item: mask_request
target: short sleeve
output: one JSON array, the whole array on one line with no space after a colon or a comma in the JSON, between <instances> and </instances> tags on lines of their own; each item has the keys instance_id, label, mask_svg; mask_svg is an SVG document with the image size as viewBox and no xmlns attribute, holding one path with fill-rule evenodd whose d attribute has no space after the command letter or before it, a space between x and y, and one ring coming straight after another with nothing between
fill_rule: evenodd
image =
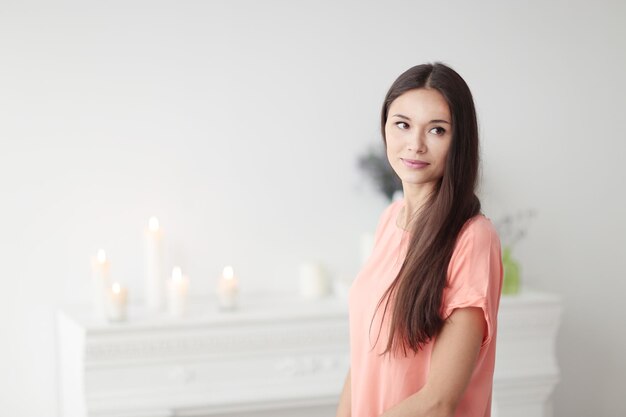
<instances>
[{"instance_id":1,"label":"short sleeve","mask_svg":"<svg viewBox=\"0 0 626 417\"><path fill-rule=\"evenodd\" d=\"M443 318L447 319L455 308L470 307L477 307L482 308L487 325L487 331L480 348L487 345L491 340L497 325L497 315L502 285L503 272L500 241L497 233L491 221L482 215L477 215L466 223L459 234L450 261L447 273L447 286L444 291L443 304Z\"/></svg>"}]
</instances>

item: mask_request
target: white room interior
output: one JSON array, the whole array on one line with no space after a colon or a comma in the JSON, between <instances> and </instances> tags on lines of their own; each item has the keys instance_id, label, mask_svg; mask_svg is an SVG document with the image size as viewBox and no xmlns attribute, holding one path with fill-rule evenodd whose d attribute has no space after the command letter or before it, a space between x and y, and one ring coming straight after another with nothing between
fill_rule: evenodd
<instances>
[{"instance_id":1,"label":"white room interior","mask_svg":"<svg viewBox=\"0 0 626 417\"><path fill-rule=\"evenodd\" d=\"M323 263L335 277L352 278L358 270L361 234L371 232L387 202L357 166L358 156L380 142L379 113L384 95L397 74L418 63L441 61L455 68L469 84L476 102L481 134L483 212L492 219L530 208L538 213L514 251L522 266L523 286L561 295L564 309L555 346L561 376L552 398L554 416L626 416L623 400L626 340L621 296L626 286L622 257L626 251L626 199L624 192L626 137L620 125L626 105L626 6L621 2L528 2L314 1L244 1L0 2L0 186L2 196L0 248L4 275L0 292L0 415L60 417L55 317L58 308L90 301L90 257L101 247L107 248L114 276L128 285L131 303L141 301L142 235L148 217L157 215L167 234L166 265L181 265L190 277L192 298L212 294L214 281L224 265L235 264L244 292L266 291L290 297L298 293L298 266L311 259Z\"/></svg>"}]
</instances>

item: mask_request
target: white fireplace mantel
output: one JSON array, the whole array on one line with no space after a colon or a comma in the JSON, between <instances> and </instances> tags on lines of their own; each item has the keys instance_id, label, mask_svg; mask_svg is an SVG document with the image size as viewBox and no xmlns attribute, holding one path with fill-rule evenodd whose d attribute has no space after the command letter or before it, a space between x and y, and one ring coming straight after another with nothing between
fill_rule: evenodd
<instances>
[{"instance_id":1,"label":"white fireplace mantel","mask_svg":"<svg viewBox=\"0 0 626 417\"><path fill-rule=\"evenodd\" d=\"M90 312L80 307L67 307L58 312L59 372L62 416L142 417L177 416L296 416L309 417L333 415L349 364L349 335L346 300L334 297L318 300L305 300L293 295L267 294L243 294L240 310L230 312L219 312L214 300L195 300L185 318L174 318L164 314L148 314L141 307L130 308L128 321L121 323L100 322L90 318ZM494 383L493 415L499 417L551 417L550 396L560 377L555 355L555 339L561 312L560 298L555 295L527 291L518 296L502 296L499 316Z\"/></svg>"}]
</instances>

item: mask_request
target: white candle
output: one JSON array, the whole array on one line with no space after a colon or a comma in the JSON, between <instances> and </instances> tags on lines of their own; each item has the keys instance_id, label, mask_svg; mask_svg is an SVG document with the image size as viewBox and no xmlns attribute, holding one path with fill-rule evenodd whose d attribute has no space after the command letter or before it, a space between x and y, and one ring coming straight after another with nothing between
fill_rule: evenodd
<instances>
[{"instance_id":1,"label":"white candle","mask_svg":"<svg viewBox=\"0 0 626 417\"><path fill-rule=\"evenodd\" d=\"M184 276L180 267L175 267L172 272L171 280L168 281L168 309L171 315L180 316L185 315L189 283L188 277Z\"/></svg>"},{"instance_id":2,"label":"white candle","mask_svg":"<svg viewBox=\"0 0 626 417\"><path fill-rule=\"evenodd\" d=\"M151 217L145 233L145 298L147 309L154 311L158 311L163 310L165 290L163 268L163 234L158 221L157 217Z\"/></svg>"},{"instance_id":3,"label":"white candle","mask_svg":"<svg viewBox=\"0 0 626 417\"><path fill-rule=\"evenodd\" d=\"M108 292L108 302L107 306L108 310L108 316L109 320L114 321L122 321L126 319L127 300L128 294L127 289L117 282L114 282L111 286Z\"/></svg>"},{"instance_id":4,"label":"white candle","mask_svg":"<svg viewBox=\"0 0 626 417\"><path fill-rule=\"evenodd\" d=\"M92 312L95 319L105 319L105 309L106 293L110 285L109 270L110 272L110 264L106 257L106 254L104 250L100 249L96 256L92 257L91 263L92 267Z\"/></svg>"},{"instance_id":5,"label":"white candle","mask_svg":"<svg viewBox=\"0 0 626 417\"><path fill-rule=\"evenodd\" d=\"M237 307L238 285L238 281L234 274L234 269L230 266L226 266L223 271L223 273L218 285L217 292L219 300L220 306L225 309L233 309Z\"/></svg>"},{"instance_id":6,"label":"white candle","mask_svg":"<svg viewBox=\"0 0 626 417\"><path fill-rule=\"evenodd\" d=\"M329 294L331 286L328 275L322 265L315 263L305 263L300 266L299 277L300 291L300 295L305 298L320 298Z\"/></svg>"}]
</instances>

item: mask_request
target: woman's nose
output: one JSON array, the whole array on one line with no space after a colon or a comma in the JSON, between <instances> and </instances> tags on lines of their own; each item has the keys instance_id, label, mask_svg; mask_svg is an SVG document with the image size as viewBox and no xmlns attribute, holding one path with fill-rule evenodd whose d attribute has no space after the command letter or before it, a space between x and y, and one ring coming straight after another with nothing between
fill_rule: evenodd
<instances>
[{"instance_id":1,"label":"woman's nose","mask_svg":"<svg viewBox=\"0 0 626 417\"><path fill-rule=\"evenodd\" d=\"M412 135L411 140L410 138L409 149L411 151L415 151L419 153L421 153L425 152L426 148L425 141L425 136L421 133L417 133L416 135Z\"/></svg>"}]
</instances>

